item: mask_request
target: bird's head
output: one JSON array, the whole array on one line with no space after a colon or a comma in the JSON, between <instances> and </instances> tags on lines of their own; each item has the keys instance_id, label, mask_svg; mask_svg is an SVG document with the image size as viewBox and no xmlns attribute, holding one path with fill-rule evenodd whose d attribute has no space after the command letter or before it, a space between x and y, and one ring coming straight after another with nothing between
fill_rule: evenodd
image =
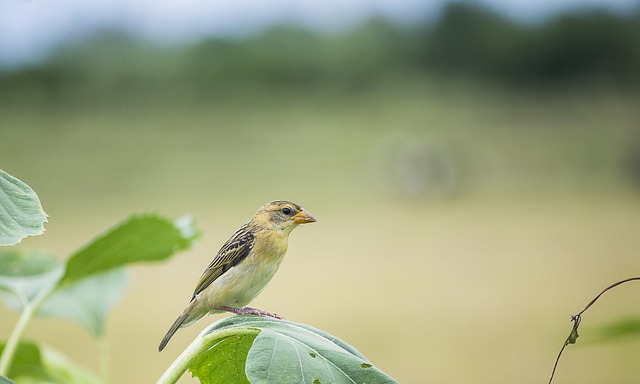
<instances>
[{"instance_id":1,"label":"bird's head","mask_svg":"<svg viewBox=\"0 0 640 384\"><path fill-rule=\"evenodd\" d=\"M288 233L299 224L311 223L317 221L314 217L299 205L291 201L277 200L268 203L261 207L252 220L254 223L266 228L271 228L277 230L284 231Z\"/></svg>"}]
</instances>

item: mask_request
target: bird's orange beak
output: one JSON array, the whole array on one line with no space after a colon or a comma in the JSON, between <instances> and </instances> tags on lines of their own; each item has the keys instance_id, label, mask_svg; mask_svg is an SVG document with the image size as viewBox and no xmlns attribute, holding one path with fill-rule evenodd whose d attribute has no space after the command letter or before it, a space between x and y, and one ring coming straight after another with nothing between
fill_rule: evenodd
<instances>
[{"instance_id":1,"label":"bird's orange beak","mask_svg":"<svg viewBox=\"0 0 640 384\"><path fill-rule=\"evenodd\" d=\"M310 213L303 209L302 210L302 211L291 217L291 220L296 224L300 224L316 222L316 219Z\"/></svg>"}]
</instances>

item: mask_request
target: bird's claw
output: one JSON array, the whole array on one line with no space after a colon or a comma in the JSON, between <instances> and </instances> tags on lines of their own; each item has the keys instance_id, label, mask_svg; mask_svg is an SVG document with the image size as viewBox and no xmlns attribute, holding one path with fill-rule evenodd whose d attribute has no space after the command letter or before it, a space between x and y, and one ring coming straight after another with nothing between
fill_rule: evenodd
<instances>
[{"instance_id":1,"label":"bird's claw","mask_svg":"<svg viewBox=\"0 0 640 384\"><path fill-rule=\"evenodd\" d=\"M250 314L264 316L270 317L278 319L283 319L285 318L276 313L269 312L261 310L257 308L249 307L241 307L240 310L242 314Z\"/></svg>"},{"instance_id":2,"label":"bird's claw","mask_svg":"<svg viewBox=\"0 0 640 384\"><path fill-rule=\"evenodd\" d=\"M228 307L223 307L218 308L238 315L242 315L246 314L263 316L270 317L282 320L284 317L276 313L269 312L261 310L257 308L249 307L233 308L235 307Z\"/></svg>"}]
</instances>

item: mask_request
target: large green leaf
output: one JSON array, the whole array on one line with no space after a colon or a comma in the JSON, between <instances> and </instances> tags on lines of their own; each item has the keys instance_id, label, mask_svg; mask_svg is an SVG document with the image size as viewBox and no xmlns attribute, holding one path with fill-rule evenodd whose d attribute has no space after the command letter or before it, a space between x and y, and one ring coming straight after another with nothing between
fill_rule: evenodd
<instances>
[{"instance_id":1,"label":"large green leaf","mask_svg":"<svg viewBox=\"0 0 640 384\"><path fill-rule=\"evenodd\" d=\"M0 295L9 307L16 310L21 310L25 304L32 302L35 297L44 290L51 290L58 281L62 275L63 269L52 255L41 252L28 252L24 253L13 251L0 252Z\"/></svg>"},{"instance_id":2,"label":"large green leaf","mask_svg":"<svg viewBox=\"0 0 640 384\"><path fill-rule=\"evenodd\" d=\"M72 256L67 263L66 268L57 264L52 255L36 253L3 252L0 256L0 295L9 307L16 310L21 310L39 296L46 300L34 305L39 307L36 315L63 317L77 322L85 326L95 337L103 334L107 314L122 296L127 286L127 277L121 267L132 262L161 260L169 257L175 252L191 245L197 234L188 218L174 222L156 215L138 215L131 218L100 237Z\"/></svg>"},{"instance_id":3,"label":"large green leaf","mask_svg":"<svg viewBox=\"0 0 640 384\"><path fill-rule=\"evenodd\" d=\"M198 356L191 364L189 369L195 377L199 378L201 384L249 384L245 371L247 355L259 331L253 330L249 332L242 334L236 334L232 336L221 339L212 347Z\"/></svg>"},{"instance_id":4,"label":"large green leaf","mask_svg":"<svg viewBox=\"0 0 640 384\"><path fill-rule=\"evenodd\" d=\"M49 316L66 318L79 323L87 328L96 337L103 335L105 330L107 316L109 312L122 297L128 286L128 274L124 269L118 268L108 272L86 278L59 290L42 305L36 315Z\"/></svg>"},{"instance_id":5,"label":"large green leaf","mask_svg":"<svg viewBox=\"0 0 640 384\"><path fill-rule=\"evenodd\" d=\"M375 367L366 359L344 348L343 342L335 343L336 338L326 336L312 328L305 325L285 322L270 321L269 325L258 335L248 355L246 368L247 376L252 383L268 383L272 382L287 383L298 383L302 382L317 383L393 383L397 382Z\"/></svg>"},{"instance_id":6,"label":"large green leaf","mask_svg":"<svg viewBox=\"0 0 640 384\"><path fill-rule=\"evenodd\" d=\"M123 295L127 287L128 279L126 272L122 269L116 269L111 271L86 278L65 286L53 293L40 307L35 315L42 316L52 316L66 318L84 325L95 337L103 334L107 314ZM55 259L50 254L35 252L24 253L14 252L0 252L0 295L8 307L17 311L22 310L26 304L32 303L35 297L43 292L51 292L58 282L63 273L63 267L58 265Z\"/></svg>"},{"instance_id":7,"label":"large green leaf","mask_svg":"<svg viewBox=\"0 0 640 384\"><path fill-rule=\"evenodd\" d=\"M173 221L156 214L144 214L131 217L107 232L71 256L67 263L65 273L60 282L60 286L64 286L92 275L97 274L132 263L158 261L166 259L176 252L191 246L198 234L193 225L192 220L188 217Z\"/></svg>"},{"instance_id":8,"label":"large green leaf","mask_svg":"<svg viewBox=\"0 0 640 384\"><path fill-rule=\"evenodd\" d=\"M94 375L77 365L67 357L58 351L48 346L42 346L29 342L21 342L18 347L12 364L7 375L18 384L22 383L37 384L97 384L99 381ZM4 344L0 344L0 353L4 348ZM1 379L0 384L5 384ZM13 381L7 381L9 384Z\"/></svg>"},{"instance_id":9,"label":"large green leaf","mask_svg":"<svg viewBox=\"0 0 640 384\"><path fill-rule=\"evenodd\" d=\"M26 184L2 170L0 170L0 245L13 245L19 243L24 237L40 235L44 232L44 223L47 222L47 216L42 207L38 197L34 191Z\"/></svg>"},{"instance_id":10,"label":"large green leaf","mask_svg":"<svg viewBox=\"0 0 640 384\"><path fill-rule=\"evenodd\" d=\"M237 330L239 335L248 329L254 329L260 332L255 339L246 357L245 372L247 379L252 383L396 383L396 381L374 366L357 350L345 342L327 333L306 325L262 316L249 316L243 315L224 319L214 324L204 333L202 337L214 337L219 332ZM215 360L212 360L212 368L208 371L210 376L215 374ZM243 360L235 355L235 364L242 364ZM198 358L198 364L203 365L202 360Z\"/></svg>"}]
</instances>

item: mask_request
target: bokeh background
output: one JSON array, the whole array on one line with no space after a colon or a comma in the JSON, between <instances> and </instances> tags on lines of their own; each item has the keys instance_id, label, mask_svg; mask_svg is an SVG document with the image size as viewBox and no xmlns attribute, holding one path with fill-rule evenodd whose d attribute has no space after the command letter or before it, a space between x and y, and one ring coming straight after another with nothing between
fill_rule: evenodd
<instances>
[{"instance_id":1,"label":"bokeh background","mask_svg":"<svg viewBox=\"0 0 640 384\"><path fill-rule=\"evenodd\" d=\"M186 304L200 274L223 242L267 200L293 199L315 215L319 222L295 230L282 268L254 305L330 332L360 349L373 363L403 383L546 383L557 353L571 326L567 320L608 284L640 273L640 6L634 1L511 2L498 0L479 3L404 1L343 3L327 1L216 4L135 2L85 3L70 1L47 4L41 1L3 1L0 10L0 167L36 189L50 218L45 236L24 240L21 249L52 249L61 259L105 229L132 213L154 211L174 217L192 213L204 235L196 247L164 264L133 267L130 290L109 318L108 332L113 383L154 382L177 355L216 315L178 332L164 352L157 353L158 341ZM610 293L585 315L579 343L565 351L555 383L636 383L640 376L638 339L597 342L597 326L640 315L638 289L630 284ZM99 350L86 331L64 320L35 320L26 335L50 344L96 370ZM6 337L18 316L1 308L0 335Z\"/></svg>"}]
</instances>

